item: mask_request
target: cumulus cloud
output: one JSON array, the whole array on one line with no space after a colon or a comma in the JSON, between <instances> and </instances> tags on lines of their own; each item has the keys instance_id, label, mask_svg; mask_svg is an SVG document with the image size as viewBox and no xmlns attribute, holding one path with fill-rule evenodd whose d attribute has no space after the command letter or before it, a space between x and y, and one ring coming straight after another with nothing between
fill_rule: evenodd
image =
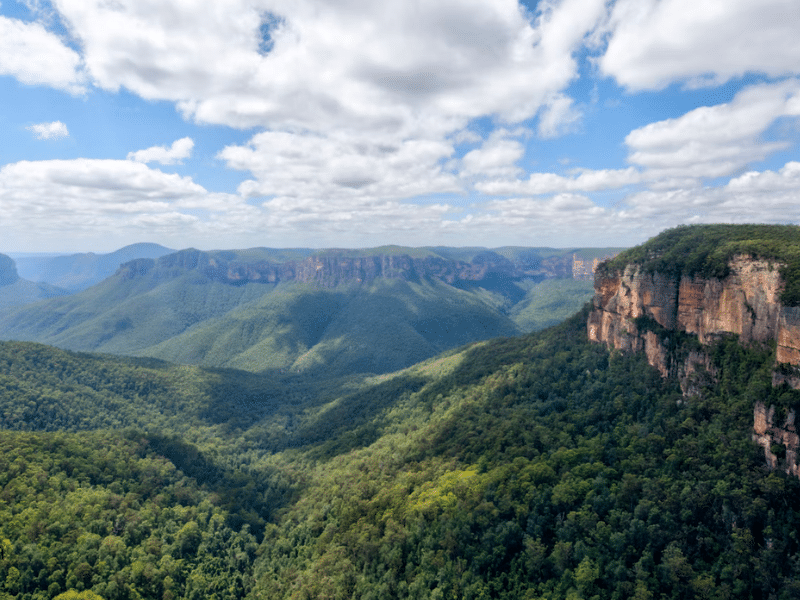
<instances>
[{"instance_id":1,"label":"cumulus cloud","mask_svg":"<svg viewBox=\"0 0 800 600\"><path fill-rule=\"evenodd\" d=\"M624 140L629 149L628 161L634 165L624 169L576 169L568 176L552 173L533 172L527 179L517 179L499 174L496 178L477 182L474 187L486 195L536 195L569 192L587 192L623 188L630 185L643 184L652 189L695 189L703 179L734 175L749 165L789 146L789 142L780 140L764 141L764 134L776 120L782 117L795 118L800 116L800 80L790 79L779 83L756 85L745 88L728 103L697 108L679 117L655 122L631 131ZM759 180L765 182L766 174Z\"/></svg>"},{"instance_id":2,"label":"cumulus cloud","mask_svg":"<svg viewBox=\"0 0 800 600\"><path fill-rule=\"evenodd\" d=\"M515 164L524 156L525 148L520 141L507 137L512 133L500 128L494 132L481 146L465 154L461 161L461 175L469 177L501 177L506 178L519 176L523 170Z\"/></svg>"},{"instance_id":3,"label":"cumulus cloud","mask_svg":"<svg viewBox=\"0 0 800 600\"><path fill-rule=\"evenodd\" d=\"M563 94L558 94L550 99L540 115L538 131L541 138L553 138L571 131L581 118L581 113L574 105L573 99Z\"/></svg>"},{"instance_id":4,"label":"cumulus cloud","mask_svg":"<svg viewBox=\"0 0 800 600\"><path fill-rule=\"evenodd\" d=\"M710 0L618 0L614 5L608 24L610 35L606 51L599 61L601 72L614 77L621 85L633 90L660 89L675 81L682 81L691 86L716 85L749 72L761 72L775 77L800 73L800 39L796 34L800 27L800 14L795 0Z\"/></svg>"},{"instance_id":5,"label":"cumulus cloud","mask_svg":"<svg viewBox=\"0 0 800 600\"><path fill-rule=\"evenodd\" d=\"M181 164L182 160L190 157L194 146L194 141L188 137L184 137L174 142L170 147L162 146L155 146L145 149L128 153L127 159L142 163L157 162L164 165L177 164Z\"/></svg>"},{"instance_id":6,"label":"cumulus cloud","mask_svg":"<svg viewBox=\"0 0 800 600\"><path fill-rule=\"evenodd\" d=\"M37 22L30 23L11 18L0 16L0 75L10 75L26 85L45 85L66 91L72 94L79 94L85 92L84 79L81 67L81 58L79 54L64 44L58 36L46 30L44 26Z\"/></svg>"},{"instance_id":7,"label":"cumulus cloud","mask_svg":"<svg viewBox=\"0 0 800 600\"><path fill-rule=\"evenodd\" d=\"M187 177L162 172L133 161L119 160L77 159L69 160L21 161L0 167L0 220L12 240L17 232L47 240L66 231L76 234L102 235L103 239L126 232L132 241L142 235L145 227L154 235L164 235L166 239L183 239L187 241L204 233L212 220L226 221L227 215L251 209L236 195L211 193Z\"/></svg>"},{"instance_id":8,"label":"cumulus cloud","mask_svg":"<svg viewBox=\"0 0 800 600\"><path fill-rule=\"evenodd\" d=\"M394 0L378 3L362 0L337 3L304 0L288 3L271 0L232 0L223 6L206 0L169 3L134 0L58 0L54 3L83 48L86 69L97 86L114 91L124 87L143 97L173 101L186 118L205 123L264 128L248 144L227 148L219 154L232 168L251 171L255 177L241 188L242 194L315 198L370 195L375 200L462 190L457 178L441 169L472 119L488 116L513 124L540 115L542 135L553 135L576 120L576 112L562 91L577 75L575 55L585 35L603 14L605 0L566 0L542 3L537 13L529 14L515 0L447 0L423 4ZM133 153L133 160L145 160L150 154Z\"/></svg>"},{"instance_id":9,"label":"cumulus cloud","mask_svg":"<svg viewBox=\"0 0 800 600\"><path fill-rule=\"evenodd\" d=\"M769 170L760 172L756 171L751 171L729 181L727 187L730 191L742 193L746 192L753 193L767 193L777 191L789 191L800 192L800 162L792 161L787 163L777 172Z\"/></svg>"},{"instance_id":10,"label":"cumulus cloud","mask_svg":"<svg viewBox=\"0 0 800 600\"><path fill-rule=\"evenodd\" d=\"M630 149L629 161L649 170L650 178L695 178L728 176L754 161L762 160L770 154L787 146L786 142L776 141L768 142L761 139L762 135L778 117L800 117L800 81L793 79L781 83L751 86L738 93L730 103L698 108L678 118L655 122L632 131L624 140Z\"/></svg>"},{"instance_id":11,"label":"cumulus cloud","mask_svg":"<svg viewBox=\"0 0 800 600\"><path fill-rule=\"evenodd\" d=\"M384 140L344 135L339 136L305 133L267 131L255 135L247 146L227 146L219 155L231 169L251 171L257 179L245 181L238 189L246 197L265 196L280 196L318 200L370 199L377 202L389 199L406 198L428 193L460 191L460 187L454 176L442 169L439 162L451 155L453 148L448 142L426 139L413 139L401 141L388 137Z\"/></svg>"},{"instance_id":12,"label":"cumulus cloud","mask_svg":"<svg viewBox=\"0 0 800 600\"><path fill-rule=\"evenodd\" d=\"M459 231L462 236L468 236L475 244L494 245L493 241L501 237L511 244L530 245L532 239L541 244L582 246L604 243L610 245L622 243L618 231L622 229L614 211L598 206L589 198L580 194L564 193L545 198L535 198L523 197L490 201L474 207L474 211L462 219L446 224L451 231Z\"/></svg>"},{"instance_id":13,"label":"cumulus cloud","mask_svg":"<svg viewBox=\"0 0 800 600\"><path fill-rule=\"evenodd\" d=\"M230 0L222 4L204 0L52 0L53 7L75 43L76 52L43 25L0 17L0 74L78 94L94 87L113 92L123 89L145 99L171 101L188 121L254 130L247 142L227 146L216 155L228 168L248 173L237 194L212 194L191 179L149 168L148 163L176 164L191 157L194 143L191 137L129 153L126 161L75 160L13 163L0 169L0 224L28 223L34 229L57 216L60 228L119 231L149 228L176 237L252 235L253 244L290 244L309 233L317 245L381 243L395 233L403 243L430 243L430 238L451 235L488 245L519 230L519 243L572 240L577 229L586 239L623 241L623 231L647 232L681 222L723 219L769 220L769 214L795 215L790 198L800 190L798 162L773 171L752 171L753 165L789 144L771 130L777 119L800 116L800 37L796 0L703 0L543 0L528 12L515 0L441 0L429 3L307 0ZM688 86L709 85L755 71L785 80L746 87L729 103L703 107L635 129L625 138L629 164L614 168L527 174L521 164L531 137L552 138L577 129L582 109L567 93L579 74L576 57L589 36L595 41L598 71L632 91L660 89L676 81ZM503 197L469 207L469 216L433 195L460 194L462 199L473 193ZM28 128L44 140L69 133L56 121ZM591 192L629 188L610 207L597 205ZM703 187L704 179L735 177L717 187Z\"/></svg>"},{"instance_id":14,"label":"cumulus cloud","mask_svg":"<svg viewBox=\"0 0 800 600\"><path fill-rule=\"evenodd\" d=\"M513 195L524 194L537 195L570 192L587 192L611 189L616 189L637 183L642 179L641 173L633 167L625 169L616 169L596 170L586 169L578 170L574 176L564 176L553 173L532 173L527 180L495 180L477 183L475 188L486 194L495 195Z\"/></svg>"},{"instance_id":15,"label":"cumulus cloud","mask_svg":"<svg viewBox=\"0 0 800 600\"><path fill-rule=\"evenodd\" d=\"M60 121L56 121L54 122L35 124L25 128L33 132L37 139L46 140L63 138L69 136L68 127Z\"/></svg>"},{"instance_id":16,"label":"cumulus cloud","mask_svg":"<svg viewBox=\"0 0 800 600\"><path fill-rule=\"evenodd\" d=\"M450 0L419 4L393 0L377 4L364 0L331 4L310 0L292 2L233 0L223 6L207 0L173 3L122 0L112 3L99 0L57 0L56 5L83 46L87 68L98 85L111 91L125 87L146 98L176 100L187 115L202 121L242 127L257 126L284 128L300 125L315 130L334 122L354 127L418 126L429 116L446 121L438 126L448 129L464 119L494 113L513 121L528 118L575 76L574 51L602 13L604 0L570 0L546 5L533 24L515 1ZM262 23L271 26L267 53L260 32Z\"/></svg>"}]
</instances>

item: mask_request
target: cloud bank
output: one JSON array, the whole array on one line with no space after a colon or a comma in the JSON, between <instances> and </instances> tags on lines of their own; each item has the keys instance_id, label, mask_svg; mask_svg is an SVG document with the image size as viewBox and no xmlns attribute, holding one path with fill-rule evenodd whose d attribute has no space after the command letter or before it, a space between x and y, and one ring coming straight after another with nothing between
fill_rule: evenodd
<instances>
[{"instance_id":1,"label":"cloud bank","mask_svg":"<svg viewBox=\"0 0 800 600\"><path fill-rule=\"evenodd\" d=\"M306 0L232 0L223 4L202 0L53 0L52 6L66 32L58 33L43 19L28 22L0 16L0 73L32 86L45 86L74 95L130 93L147 101L171 103L187 123L198 128L213 126L247 131L244 141L219 145L206 160L243 175L244 182L225 193L210 192L191 177L168 171L194 160L195 136L127 152L126 160L77 158L9 163L0 170L0 209L9 222L32 227L56 216L77 233L99 227L133 236L146 230L172 244L213 235L220 245L259 243L268 232L270 244L362 245L393 240L403 243L576 244L632 243L679 222L753 220L772 223L797 218L789 199L800 191L795 160L756 169L753 165L797 148L796 124L800 111L800 14L794 0L543 0L531 11L514 0L443 0L431 3ZM606 168L574 167L557 171L540 168L533 157L538 144L581 135L584 120L601 106L574 97L575 84L609 82L633 94L708 88L732 81L739 87L734 95L636 126L615 143L624 150L625 163ZM56 121L28 127L41 140L70 135L65 124Z\"/></svg>"}]
</instances>

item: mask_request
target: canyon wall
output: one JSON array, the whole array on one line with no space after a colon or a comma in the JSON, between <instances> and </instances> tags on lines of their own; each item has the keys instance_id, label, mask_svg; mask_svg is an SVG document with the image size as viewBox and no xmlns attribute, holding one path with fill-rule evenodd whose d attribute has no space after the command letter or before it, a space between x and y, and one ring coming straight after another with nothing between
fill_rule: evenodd
<instances>
[{"instance_id":1,"label":"canyon wall","mask_svg":"<svg viewBox=\"0 0 800 600\"><path fill-rule=\"evenodd\" d=\"M535 261L515 263L499 254L489 251L480 253L469 262L432 256L417 259L405 254L380 254L372 256L349 256L335 252L313 255L304 259L282 262L227 260L217 254L191 249L186 249L155 259L137 259L121 265L116 275L125 279L147 276L162 279L175 277L188 270L197 271L213 280L234 285L248 282L273 283L296 281L331 288L341 284L368 284L378 278L399 279L413 282L422 278L439 280L451 285L473 282L528 279L541 280L550 277L570 277L573 257L551 257Z\"/></svg>"},{"instance_id":2,"label":"canyon wall","mask_svg":"<svg viewBox=\"0 0 800 600\"><path fill-rule=\"evenodd\" d=\"M700 344L706 344L725 334L737 334L742 343L777 341L781 349L779 361L800 365L800 316L797 309L782 307L779 298L782 285L777 264L738 255L730 263L730 274L723 279L682 276L678 277L642 272L634 265L627 266L623 272L597 276L595 283L596 293L588 325L589 339L620 349L635 349L639 335L637 325L644 319L651 319L666 330L677 330L696 335Z\"/></svg>"},{"instance_id":3,"label":"canyon wall","mask_svg":"<svg viewBox=\"0 0 800 600\"><path fill-rule=\"evenodd\" d=\"M714 367L702 347L726 334L735 334L743 344L776 342L776 368L773 375L773 385L788 383L794 390L800 387L800 308L786 307L779 302L782 283L778 264L746 256L736 256L729 263L729 275L722 279L693 276L673 276L644 272L637 265L629 265L621 272L598 273L595 282L595 297L587 325L588 339L619 350L645 352L649 363L666 376L677 376L685 396L697 395L705 380L714 380ZM794 412L790 410L784 419L775 420L775 409L758 402L754 410L754 440L764 448L767 461L774 469L779 462L774 450L782 448L783 462L788 473L799 475L798 459L800 444L794 423ZM687 348L669 342L680 333L694 334L696 341Z\"/></svg>"}]
</instances>

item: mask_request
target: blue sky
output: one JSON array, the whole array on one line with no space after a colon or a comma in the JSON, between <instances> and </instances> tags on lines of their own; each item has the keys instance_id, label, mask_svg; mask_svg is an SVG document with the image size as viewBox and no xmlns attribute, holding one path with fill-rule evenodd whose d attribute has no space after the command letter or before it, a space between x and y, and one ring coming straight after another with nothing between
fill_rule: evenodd
<instances>
[{"instance_id":1,"label":"blue sky","mask_svg":"<svg viewBox=\"0 0 800 600\"><path fill-rule=\"evenodd\" d=\"M311 247L366 247L386 244L427 245L623 246L637 243L680 223L744 222L797 223L800 218L800 11L796 0L545 0L521 4L514 0L369 1L365 0L229 0L222 4L205 0L3 0L0 11L0 252L110 251L132 242L150 241L176 248Z\"/></svg>"}]
</instances>

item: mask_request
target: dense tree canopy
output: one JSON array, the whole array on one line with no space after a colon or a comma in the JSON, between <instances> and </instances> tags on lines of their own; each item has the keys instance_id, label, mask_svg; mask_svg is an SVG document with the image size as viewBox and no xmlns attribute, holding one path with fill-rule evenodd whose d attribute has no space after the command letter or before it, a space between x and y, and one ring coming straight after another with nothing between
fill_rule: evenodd
<instances>
[{"instance_id":1,"label":"dense tree canopy","mask_svg":"<svg viewBox=\"0 0 800 600\"><path fill-rule=\"evenodd\" d=\"M106 600L141 598L549 598L718 598L789 599L800 595L800 482L768 467L750 436L756 399L788 409L797 405L797 392L771 387L772 348L744 348L732 337L710 347L714 371L697 397L683 398L676 382L662 379L641 356L620 355L585 340L585 312L545 332L467 346L393 375L323 381L284 379L66 352L34 344L0 343L0 576L0 598L39 599L100 596Z\"/></svg>"}]
</instances>

